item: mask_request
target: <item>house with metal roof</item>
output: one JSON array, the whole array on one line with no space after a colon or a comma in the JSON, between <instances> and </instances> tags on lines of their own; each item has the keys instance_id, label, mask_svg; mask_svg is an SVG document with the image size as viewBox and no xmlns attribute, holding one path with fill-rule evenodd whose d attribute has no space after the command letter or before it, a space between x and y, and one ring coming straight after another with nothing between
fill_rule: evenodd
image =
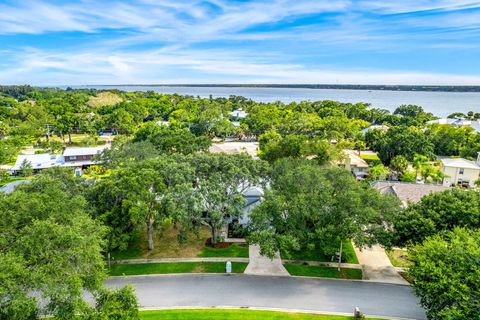
<instances>
[{"instance_id":1,"label":"house with metal roof","mask_svg":"<svg viewBox=\"0 0 480 320\"><path fill-rule=\"evenodd\" d=\"M361 130L360 132L364 134L372 130L380 130L385 131L389 130L389 127L385 125L372 125L366 128Z\"/></svg>"},{"instance_id":2,"label":"house with metal roof","mask_svg":"<svg viewBox=\"0 0 480 320\"><path fill-rule=\"evenodd\" d=\"M99 162L94 158L100 154L104 149L108 147L107 145L103 146L93 147L66 148L61 155L47 153L39 154L18 155L15 165L8 171L14 174L19 173L24 166L26 165L30 166L32 170L36 171L54 167L67 167L84 168Z\"/></svg>"},{"instance_id":3,"label":"house with metal roof","mask_svg":"<svg viewBox=\"0 0 480 320\"><path fill-rule=\"evenodd\" d=\"M229 113L235 120L238 120L246 118L248 115L249 114L242 109L237 109Z\"/></svg>"},{"instance_id":4,"label":"house with metal roof","mask_svg":"<svg viewBox=\"0 0 480 320\"><path fill-rule=\"evenodd\" d=\"M427 124L439 124L448 125L456 127L467 126L473 128L475 133L480 132L480 120L472 120L457 118L443 118L439 119L433 120L427 122Z\"/></svg>"}]
</instances>

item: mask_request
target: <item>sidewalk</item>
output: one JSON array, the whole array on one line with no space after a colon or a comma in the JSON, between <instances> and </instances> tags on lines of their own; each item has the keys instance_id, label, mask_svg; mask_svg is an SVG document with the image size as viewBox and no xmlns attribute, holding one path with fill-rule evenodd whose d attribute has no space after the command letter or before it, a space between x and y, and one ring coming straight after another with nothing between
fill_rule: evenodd
<instances>
[{"instance_id":1,"label":"sidewalk","mask_svg":"<svg viewBox=\"0 0 480 320\"><path fill-rule=\"evenodd\" d=\"M407 285L410 284L398 273L396 269L391 263L383 248L380 246L376 245L371 248L365 248L361 250L355 247L355 252L360 263L363 267L363 276L365 280L369 280L377 282Z\"/></svg>"},{"instance_id":2,"label":"sidewalk","mask_svg":"<svg viewBox=\"0 0 480 320\"><path fill-rule=\"evenodd\" d=\"M244 273L251 275L258 275L281 276L290 276L288 272L283 265L279 253L272 259L260 255L260 249L258 245L249 245L249 257L250 261Z\"/></svg>"}]
</instances>

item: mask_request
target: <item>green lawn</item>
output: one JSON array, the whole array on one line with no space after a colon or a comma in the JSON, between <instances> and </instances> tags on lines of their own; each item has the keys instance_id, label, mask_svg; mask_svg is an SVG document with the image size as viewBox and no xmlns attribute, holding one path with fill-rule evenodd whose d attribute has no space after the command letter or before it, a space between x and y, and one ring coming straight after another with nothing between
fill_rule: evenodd
<instances>
[{"instance_id":1,"label":"green lawn","mask_svg":"<svg viewBox=\"0 0 480 320\"><path fill-rule=\"evenodd\" d=\"M394 249L392 250L386 250L387 255L389 258L393 266L398 267L407 267L407 269L410 265L410 261L409 263L407 256L408 252L407 250L399 249Z\"/></svg>"},{"instance_id":2,"label":"green lawn","mask_svg":"<svg viewBox=\"0 0 480 320\"><path fill-rule=\"evenodd\" d=\"M110 271L111 276L135 275L150 274L161 274L184 273L225 273L226 264L222 262L177 262L173 263L157 263L135 264L113 264ZM247 265L247 263L232 262L232 273L243 273Z\"/></svg>"},{"instance_id":3,"label":"green lawn","mask_svg":"<svg viewBox=\"0 0 480 320\"><path fill-rule=\"evenodd\" d=\"M144 311L140 312L140 319L145 320L353 320L353 317L326 315L278 312L270 311L246 310L209 309L180 309L178 310L170 310ZM367 319L374 320L373 318L369 318Z\"/></svg>"},{"instance_id":4,"label":"green lawn","mask_svg":"<svg viewBox=\"0 0 480 320\"><path fill-rule=\"evenodd\" d=\"M249 251L248 246L244 245L240 245L235 243L225 248L204 247L202 251L198 255L198 257L228 257L245 258L249 258Z\"/></svg>"},{"instance_id":5,"label":"green lawn","mask_svg":"<svg viewBox=\"0 0 480 320\"><path fill-rule=\"evenodd\" d=\"M347 269L343 268L339 271L336 267L314 266L305 265L289 264L284 264L285 267L290 274L296 276L305 276L314 277L331 278L354 279L362 279L362 270L358 269Z\"/></svg>"},{"instance_id":6,"label":"green lawn","mask_svg":"<svg viewBox=\"0 0 480 320\"><path fill-rule=\"evenodd\" d=\"M380 160L378 156L376 155L362 154L361 153L360 158L366 161L376 161Z\"/></svg>"},{"instance_id":7,"label":"green lawn","mask_svg":"<svg viewBox=\"0 0 480 320\"><path fill-rule=\"evenodd\" d=\"M304 250L306 251L292 252L288 255L282 252L282 258L284 259L299 260L310 261L331 262L331 256L327 256L318 250L310 250L312 251ZM349 263L358 264L358 260L355 253L351 240L345 240L343 244L343 252L342 250L343 261Z\"/></svg>"}]
</instances>

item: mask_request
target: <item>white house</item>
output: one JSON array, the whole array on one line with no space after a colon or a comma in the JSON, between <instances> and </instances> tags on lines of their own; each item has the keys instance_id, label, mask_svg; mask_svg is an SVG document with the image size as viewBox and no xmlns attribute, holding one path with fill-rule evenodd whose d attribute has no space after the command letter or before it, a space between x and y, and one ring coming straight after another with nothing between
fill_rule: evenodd
<instances>
[{"instance_id":1,"label":"white house","mask_svg":"<svg viewBox=\"0 0 480 320\"><path fill-rule=\"evenodd\" d=\"M33 170L40 170L55 167L78 167L80 168L99 163L93 158L102 152L109 145L103 145L105 146L78 148L66 148L63 153L64 154L59 155L46 153L42 154L32 154L24 155L22 154L18 155L15 165L9 170L12 173L18 173L21 169L23 164L26 163L30 165Z\"/></svg>"},{"instance_id":2,"label":"white house","mask_svg":"<svg viewBox=\"0 0 480 320\"><path fill-rule=\"evenodd\" d=\"M237 109L229 113L235 120L238 120L246 118L248 115L249 114L242 109Z\"/></svg>"},{"instance_id":3,"label":"white house","mask_svg":"<svg viewBox=\"0 0 480 320\"><path fill-rule=\"evenodd\" d=\"M380 130L385 131L389 130L389 127L385 125L372 125L368 127L360 131L360 132L364 134L370 131L371 130Z\"/></svg>"},{"instance_id":4,"label":"white house","mask_svg":"<svg viewBox=\"0 0 480 320\"><path fill-rule=\"evenodd\" d=\"M468 126L472 127L474 130L474 132L480 132L480 120L471 120L456 118L442 118L440 119L432 120L427 122L427 124L437 124L450 125L455 127Z\"/></svg>"},{"instance_id":5,"label":"white house","mask_svg":"<svg viewBox=\"0 0 480 320\"><path fill-rule=\"evenodd\" d=\"M476 181L480 179L480 151L476 162L468 160L461 158L451 158L441 159L442 167L442 171L445 175L445 178L443 180L443 185L446 186L459 185L467 187L475 187Z\"/></svg>"},{"instance_id":6,"label":"white house","mask_svg":"<svg viewBox=\"0 0 480 320\"><path fill-rule=\"evenodd\" d=\"M264 195L264 190L260 185L250 187L242 193L243 197L246 201L245 205L242 209L242 215L238 219L234 219L230 217L227 222L222 231L222 235L225 239L228 238L238 238L235 234L235 229L239 227L243 227L247 225L249 221L249 217L252 210L261 203Z\"/></svg>"}]
</instances>

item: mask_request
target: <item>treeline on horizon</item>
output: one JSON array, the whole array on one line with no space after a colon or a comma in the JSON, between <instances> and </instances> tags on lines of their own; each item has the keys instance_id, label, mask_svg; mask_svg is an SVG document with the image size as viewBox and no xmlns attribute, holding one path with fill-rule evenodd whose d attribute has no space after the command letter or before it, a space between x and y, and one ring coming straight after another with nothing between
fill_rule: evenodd
<instances>
[{"instance_id":1,"label":"treeline on horizon","mask_svg":"<svg viewBox=\"0 0 480 320\"><path fill-rule=\"evenodd\" d=\"M85 135L79 145L97 145L98 135L109 132L129 138L146 128L165 127L154 141L190 140L207 148L213 139L232 138L238 140L259 142L260 157L271 162L287 154L294 157L325 153L332 143L339 149L368 149L378 152L381 161L388 166L395 156L402 156L412 162L416 153L434 161L437 156L454 156L475 159L480 148L480 134L470 126L457 127L427 124L437 116L423 110L422 106L410 105L398 106L393 112L373 107L367 103L346 103L328 100L284 103L279 101L272 103L257 102L240 96L205 98L174 94L162 94L151 91L126 92L117 90L38 88L30 86L0 86L0 163L13 163L22 146L33 146L46 151L56 152L64 146L73 144L72 135L77 134ZM480 113L472 111L465 114L456 112L449 116L473 120L480 119ZM390 130L371 130L365 134L362 130L374 124L388 126ZM248 118L236 119L231 113L236 109L242 109L248 113ZM50 136L59 136L61 140L51 141Z\"/></svg>"},{"instance_id":2,"label":"treeline on horizon","mask_svg":"<svg viewBox=\"0 0 480 320\"><path fill-rule=\"evenodd\" d=\"M407 91L418 91L441 92L480 92L480 86L467 86L445 85L368 85L346 84L123 84L119 85L99 85L95 87L120 87L124 86L153 87L222 87L233 88L237 87L244 88L282 88L315 89L364 90Z\"/></svg>"}]
</instances>

